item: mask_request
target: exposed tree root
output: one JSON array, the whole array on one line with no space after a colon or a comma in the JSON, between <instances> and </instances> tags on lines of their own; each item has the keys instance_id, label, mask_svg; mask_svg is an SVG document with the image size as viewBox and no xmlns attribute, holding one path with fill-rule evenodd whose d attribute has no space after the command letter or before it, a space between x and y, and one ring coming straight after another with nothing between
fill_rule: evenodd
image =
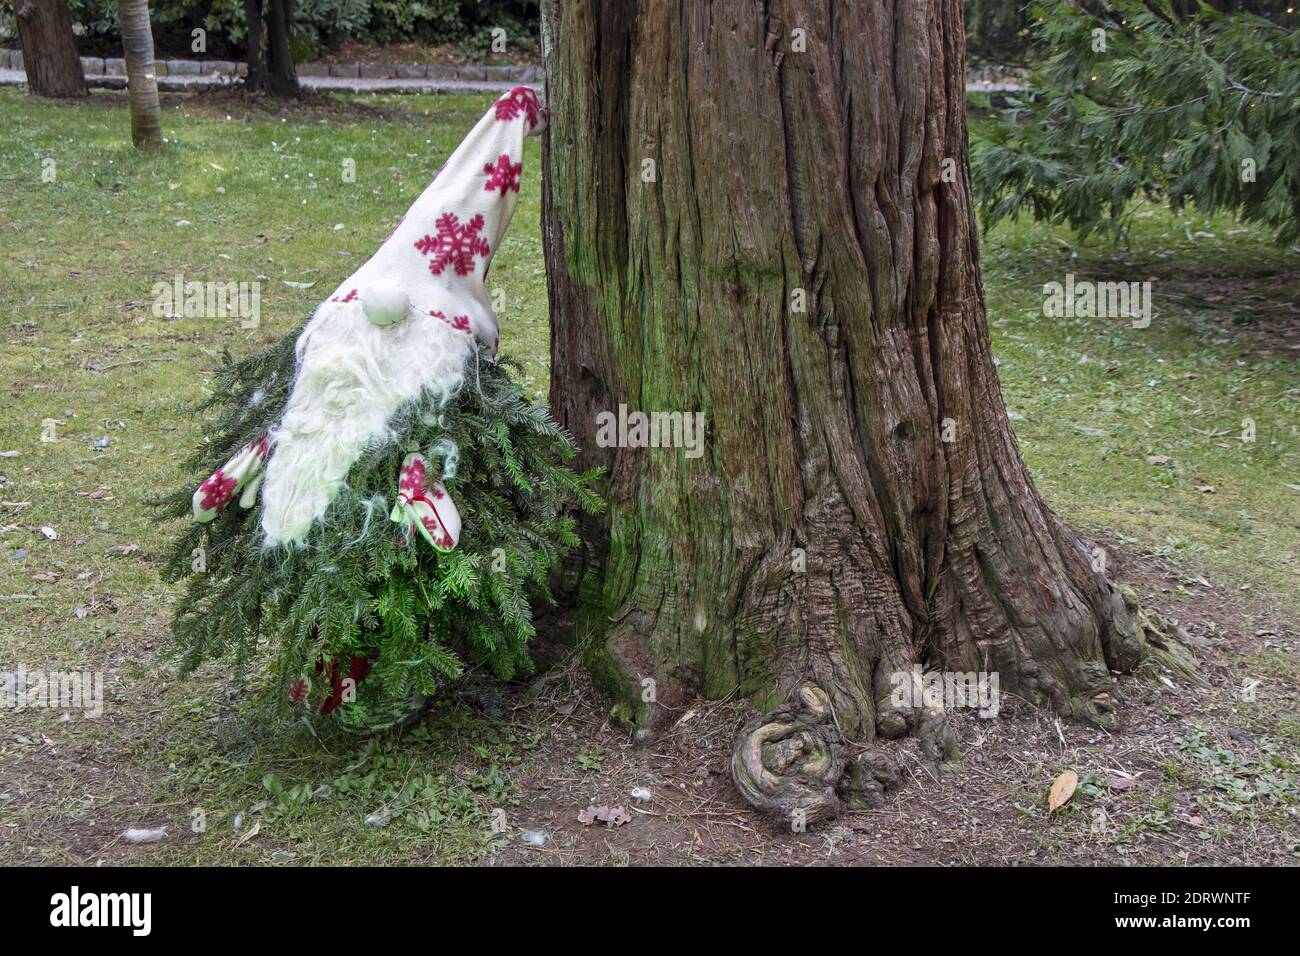
<instances>
[{"instance_id":1,"label":"exposed tree root","mask_svg":"<svg viewBox=\"0 0 1300 956\"><path fill-rule=\"evenodd\" d=\"M801 686L788 704L746 724L738 734L732 757L732 777L747 802L801 829L837 817L845 803L851 807L879 807L885 792L898 786L897 762L882 749L870 749L851 756L825 691L811 684ZM923 753L935 770L956 751L956 738L940 706L928 701L916 713L913 730Z\"/></svg>"},{"instance_id":2,"label":"exposed tree root","mask_svg":"<svg viewBox=\"0 0 1300 956\"><path fill-rule=\"evenodd\" d=\"M1130 627L1143 652L1143 658L1163 666L1176 675L1199 685L1205 683L1199 665L1189 646L1195 642L1184 629L1142 606L1134 589L1127 586L1122 586L1117 589L1127 612L1126 626Z\"/></svg>"},{"instance_id":3,"label":"exposed tree root","mask_svg":"<svg viewBox=\"0 0 1300 956\"><path fill-rule=\"evenodd\" d=\"M800 829L833 819L845 808L879 808L887 792L899 784L898 764L889 750L899 744L877 735L864 750L845 737L827 691L809 682L799 686L787 704L746 724L737 736L732 756L732 776L741 794L750 804ZM1110 645L1120 669L1130 672L1143 662L1158 663L1179 677L1198 683L1204 682L1189 646L1191 638L1183 629L1142 607L1132 587L1115 588ZM916 686L912 698L920 704L896 715L916 742L925 761L936 774L944 762L957 753L957 739L940 701L931 699L923 687ZM1081 679L1068 714L1100 724L1110 724L1116 702L1109 690L1110 676L1100 662L1096 668L1081 667Z\"/></svg>"},{"instance_id":4,"label":"exposed tree root","mask_svg":"<svg viewBox=\"0 0 1300 956\"><path fill-rule=\"evenodd\" d=\"M842 808L836 790L846 766L845 752L827 693L812 684L800 687L789 704L751 722L740 731L732 758L732 774L737 787L748 802L789 822L798 829L836 817Z\"/></svg>"}]
</instances>

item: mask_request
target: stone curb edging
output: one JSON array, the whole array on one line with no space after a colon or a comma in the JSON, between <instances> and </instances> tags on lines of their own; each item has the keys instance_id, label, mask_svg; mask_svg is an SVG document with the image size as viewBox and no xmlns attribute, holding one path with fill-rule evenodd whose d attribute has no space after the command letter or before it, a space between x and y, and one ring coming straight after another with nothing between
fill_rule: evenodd
<instances>
[{"instance_id":1,"label":"stone curb edging","mask_svg":"<svg viewBox=\"0 0 1300 956\"><path fill-rule=\"evenodd\" d=\"M395 65L301 63L295 69L303 87L312 90L338 90L380 93L420 93L424 92L473 93L504 90L521 84L539 87L542 81L542 70L535 67L463 65ZM168 59L155 61L158 88L165 92L193 92L228 87L247 74L247 64L237 61ZM1002 67L975 67L967 72L967 93L982 93L997 96L1026 90L1024 71ZM122 89L126 86L124 59L83 57L82 63L88 87ZM8 85L25 82L22 52L15 49L0 49L0 83Z\"/></svg>"},{"instance_id":2,"label":"stone curb edging","mask_svg":"<svg viewBox=\"0 0 1300 956\"><path fill-rule=\"evenodd\" d=\"M461 93L472 94L501 93L521 84L509 82L407 78L373 78L322 76L299 77L302 87L311 91L418 94L425 93ZM236 76L210 75L159 75L156 80L158 88L163 93L199 92L233 87L240 80ZM123 90L127 88L127 77L114 75L86 76L87 86L91 88ZM27 84L26 74L20 70L0 68L0 86ZM523 84L541 93L541 84Z\"/></svg>"},{"instance_id":3,"label":"stone curb edging","mask_svg":"<svg viewBox=\"0 0 1300 956\"><path fill-rule=\"evenodd\" d=\"M300 84L308 90L326 90L365 93L462 93L475 94L506 91L520 83L471 80L452 80L421 78L374 78L331 76L300 76ZM161 75L157 77L158 89L163 92L196 92L232 87L237 81L237 76L209 75ZM983 82L967 82L967 92L989 94L996 105L1005 105L1001 98L1010 93L1023 92L1028 88L1017 84L999 84ZM87 75L86 80L89 88L126 89L126 76L110 75ZM0 68L0 85L24 85L28 82L23 70ZM523 84L541 92L540 83Z\"/></svg>"},{"instance_id":4,"label":"stone curb edging","mask_svg":"<svg viewBox=\"0 0 1300 956\"><path fill-rule=\"evenodd\" d=\"M342 64L304 63L297 65L296 72L299 77L334 77L372 79L422 79L529 84L542 82L540 67L433 64L435 65Z\"/></svg>"},{"instance_id":5,"label":"stone curb edging","mask_svg":"<svg viewBox=\"0 0 1300 956\"><path fill-rule=\"evenodd\" d=\"M296 74L309 86L324 87L331 84L316 82L311 78L371 79L376 80L434 80L438 89L457 87L464 82L466 90L480 89L474 84L541 84L542 72L540 67L435 64L431 65L413 64L400 65L303 63L296 66ZM174 77L181 81L175 84L160 82L160 88L195 88L199 85L189 78L212 78L218 86L247 74L247 63L224 60L162 59L155 63L158 78ZM967 70L968 90L972 92L1007 92L1025 89L1026 70L996 66L974 66ZM90 87L116 87L121 85L110 80L126 76L123 58L81 57L83 69ZM21 50L2 48L0 52L0 70L23 70L23 56ZM410 84L398 83L393 89L406 89ZM341 89L353 84L339 83Z\"/></svg>"},{"instance_id":6,"label":"stone curb edging","mask_svg":"<svg viewBox=\"0 0 1300 956\"><path fill-rule=\"evenodd\" d=\"M541 69L536 67L436 64L431 65L349 64L301 63L295 68L299 77L332 77L378 79L417 79L528 84L542 82ZM247 63L224 60L158 59L156 63L156 76L200 76L241 77L247 74ZM82 66L88 81L97 77L125 77L125 65L123 58L81 57ZM0 69L23 70L23 55L19 49L0 49Z\"/></svg>"}]
</instances>

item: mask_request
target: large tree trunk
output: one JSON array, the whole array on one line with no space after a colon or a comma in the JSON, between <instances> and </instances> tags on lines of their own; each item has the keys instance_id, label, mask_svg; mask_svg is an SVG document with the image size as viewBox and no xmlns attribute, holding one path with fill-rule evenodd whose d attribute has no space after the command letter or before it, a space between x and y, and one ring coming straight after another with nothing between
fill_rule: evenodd
<instances>
[{"instance_id":1,"label":"large tree trunk","mask_svg":"<svg viewBox=\"0 0 1300 956\"><path fill-rule=\"evenodd\" d=\"M67 0L16 0L14 7L17 29L29 86L35 95L56 98L81 97L88 94Z\"/></svg>"},{"instance_id":2,"label":"large tree trunk","mask_svg":"<svg viewBox=\"0 0 1300 956\"><path fill-rule=\"evenodd\" d=\"M248 40L246 88L283 97L297 97L302 93L290 52L289 38L292 21L291 0L265 0L266 6L264 11L263 0L244 0L248 31Z\"/></svg>"},{"instance_id":3,"label":"large tree trunk","mask_svg":"<svg viewBox=\"0 0 1300 956\"><path fill-rule=\"evenodd\" d=\"M647 728L693 693L718 698L738 691L777 711L741 730L732 766L738 785L752 803L809 820L836 812L845 782L870 796L889 775L884 746L846 747L916 734L929 755L940 759L953 743L944 717L932 709L891 706L892 676L912 669L998 672L1002 689L1067 714L1106 723L1113 709L1110 669L1131 669L1143 650L1122 599L1036 492L1010 429L990 351L968 174L961 0L837 4L805 0L613 3L550 0L543 9L548 108L544 228L552 320L552 405L582 446L583 465L608 466L610 509L590 531L597 544L579 593L587 624L605 634L588 658L620 714ZM622 404L644 411L702 411L708 424L702 458L671 449L598 447L597 416Z\"/></svg>"},{"instance_id":4,"label":"large tree trunk","mask_svg":"<svg viewBox=\"0 0 1300 956\"><path fill-rule=\"evenodd\" d=\"M147 0L119 0L119 17L126 68L133 144L139 148L157 151L162 145L160 104L155 71L154 47Z\"/></svg>"}]
</instances>

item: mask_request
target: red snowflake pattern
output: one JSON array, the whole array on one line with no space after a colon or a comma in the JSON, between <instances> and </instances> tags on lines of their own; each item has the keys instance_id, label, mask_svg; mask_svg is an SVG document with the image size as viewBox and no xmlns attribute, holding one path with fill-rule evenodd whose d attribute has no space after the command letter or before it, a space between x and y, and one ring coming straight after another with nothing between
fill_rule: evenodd
<instances>
[{"instance_id":1,"label":"red snowflake pattern","mask_svg":"<svg viewBox=\"0 0 1300 956\"><path fill-rule=\"evenodd\" d=\"M204 495L200 503L201 510L208 511L215 509L219 512L233 497L238 482L235 478L226 476L223 470L219 469L201 484L199 489Z\"/></svg>"},{"instance_id":2,"label":"red snowflake pattern","mask_svg":"<svg viewBox=\"0 0 1300 956\"><path fill-rule=\"evenodd\" d=\"M245 448L255 452L260 460L265 460L269 454L270 450L269 436L265 433L263 434L246 445Z\"/></svg>"},{"instance_id":3,"label":"red snowflake pattern","mask_svg":"<svg viewBox=\"0 0 1300 956\"><path fill-rule=\"evenodd\" d=\"M413 499L422 492L425 480L425 466L423 462L417 459L400 469L399 484L399 491L409 499Z\"/></svg>"},{"instance_id":4,"label":"red snowflake pattern","mask_svg":"<svg viewBox=\"0 0 1300 956\"><path fill-rule=\"evenodd\" d=\"M444 312L437 310L429 310L428 314L451 326L458 331L470 332L470 323L468 315L456 315L449 319Z\"/></svg>"},{"instance_id":5,"label":"red snowflake pattern","mask_svg":"<svg viewBox=\"0 0 1300 956\"><path fill-rule=\"evenodd\" d=\"M436 545L441 548L448 549L452 548L454 544L449 534L444 531L440 523L430 516L426 516L421 519L425 527L431 534Z\"/></svg>"},{"instance_id":6,"label":"red snowflake pattern","mask_svg":"<svg viewBox=\"0 0 1300 956\"><path fill-rule=\"evenodd\" d=\"M501 154L495 164L490 163L483 165L484 173L489 175L484 187L485 191L494 191L498 189L503 197L508 191L520 192L520 175L522 171L522 163L511 163L510 158L507 154Z\"/></svg>"},{"instance_id":7,"label":"red snowflake pattern","mask_svg":"<svg viewBox=\"0 0 1300 956\"><path fill-rule=\"evenodd\" d=\"M346 303L353 301L357 296L357 289L351 289L342 299L335 295L330 301Z\"/></svg>"},{"instance_id":8,"label":"red snowflake pattern","mask_svg":"<svg viewBox=\"0 0 1300 956\"><path fill-rule=\"evenodd\" d=\"M429 270L434 275L439 277L449 263L457 275L464 276L473 273L475 256L486 257L491 250L487 241L479 234L485 223L482 215L478 214L465 223L461 223L455 214L448 212L436 219L437 236L426 235L414 244L421 254L430 255Z\"/></svg>"},{"instance_id":9,"label":"red snowflake pattern","mask_svg":"<svg viewBox=\"0 0 1300 956\"><path fill-rule=\"evenodd\" d=\"M540 112L540 107L536 92L527 86L519 86L512 89L495 102L496 120L501 121L510 121L522 114L526 117L530 130L536 127Z\"/></svg>"}]
</instances>

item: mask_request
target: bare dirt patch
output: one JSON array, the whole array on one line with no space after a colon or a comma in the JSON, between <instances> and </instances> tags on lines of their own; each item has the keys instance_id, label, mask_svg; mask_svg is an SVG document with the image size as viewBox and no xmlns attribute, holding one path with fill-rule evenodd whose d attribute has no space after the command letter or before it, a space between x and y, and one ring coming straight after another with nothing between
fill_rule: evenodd
<instances>
[{"instance_id":1,"label":"bare dirt patch","mask_svg":"<svg viewBox=\"0 0 1300 956\"><path fill-rule=\"evenodd\" d=\"M1120 578L1136 586L1145 603L1181 624L1197 643L1206 686L1175 683L1155 670L1119 678L1119 723L1112 731L1056 719L1016 699L1006 699L996 721L956 714L962 757L936 777L917 752L903 750L903 785L877 810L851 811L830 824L804 834L754 812L737 795L729 771L732 735L755 712L747 703L694 701L681 708L669 732L642 746L608 723L579 666L548 677L550 686L515 718L545 731L542 752L528 772L514 775L524 802L510 814L517 838L492 860L498 864L1022 865L1027 864L1295 864L1300 847L1294 825L1295 797L1268 795L1256 757L1277 738L1277 720L1300 709L1295 676L1267 680L1250 706L1241 699L1262 652L1295 657L1300 620L1227 584L1187 586L1190 574L1150 556L1124 556L1118 544ZM1064 809L1049 815L1046 800L1051 781L1068 769L1080 774L1080 788ZM624 808L631 820L621 825L579 822L578 813L591 805ZM1239 754L1243 763L1216 768L1217 755L1201 760L1201 752ZM545 833L542 847L529 845L522 830ZM648 803L632 799L634 787L651 791Z\"/></svg>"}]
</instances>

